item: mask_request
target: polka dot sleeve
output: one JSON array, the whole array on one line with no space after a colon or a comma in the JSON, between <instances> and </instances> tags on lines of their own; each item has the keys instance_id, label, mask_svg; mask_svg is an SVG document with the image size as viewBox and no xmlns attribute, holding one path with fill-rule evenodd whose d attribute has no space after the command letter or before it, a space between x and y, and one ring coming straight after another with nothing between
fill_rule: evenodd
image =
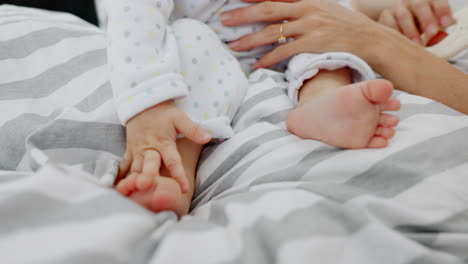
<instances>
[{"instance_id":1,"label":"polka dot sleeve","mask_svg":"<svg viewBox=\"0 0 468 264\"><path fill-rule=\"evenodd\" d=\"M181 73L180 59L176 40L171 28L168 24L168 20L174 8L173 0L104 0L104 7L108 15L108 57L110 68L111 80L114 92L114 96L120 121L125 125L128 120L139 113L155 105L168 100L182 97L188 94L187 86Z\"/></svg>"}]
</instances>

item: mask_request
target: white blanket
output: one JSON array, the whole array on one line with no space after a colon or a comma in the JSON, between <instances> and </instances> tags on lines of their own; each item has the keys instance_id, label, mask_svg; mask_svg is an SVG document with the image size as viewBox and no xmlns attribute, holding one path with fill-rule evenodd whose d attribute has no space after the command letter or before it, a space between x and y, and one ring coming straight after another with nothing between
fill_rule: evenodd
<instances>
[{"instance_id":1,"label":"white blanket","mask_svg":"<svg viewBox=\"0 0 468 264\"><path fill-rule=\"evenodd\" d=\"M404 103L398 132L388 148L377 150L341 150L316 141L299 139L284 129L284 119L291 106L285 92L282 74L262 70L251 77L253 85L235 119L238 134L228 141L207 147L200 162L192 214L178 221L173 213L153 214L117 194L110 186L115 176L118 161L124 150L124 129L119 125L113 108L111 88L108 82L105 53L105 39L100 30L72 16L11 6L0 6L0 254L2 263L278 263L356 263L365 264L468 263L468 117L428 99L397 92L396 96ZM462 56L451 62L468 71L467 58Z\"/></svg>"}]
</instances>

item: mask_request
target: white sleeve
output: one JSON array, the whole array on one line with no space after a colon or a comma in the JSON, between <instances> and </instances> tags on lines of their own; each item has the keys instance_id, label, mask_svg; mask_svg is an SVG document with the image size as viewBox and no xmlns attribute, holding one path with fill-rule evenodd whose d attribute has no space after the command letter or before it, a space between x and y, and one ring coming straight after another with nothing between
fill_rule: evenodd
<instances>
[{"instance_id":1,"label":"white sleeve","mask_svg":"<svg viewBox=\"0 0 468 264\"><path fill-rule=\"evenodd\" d=\"M167 0L163 1L149 0L104 0L104 7L108 15L108 59L110 66L111 78L117 110L121 123L125 125L128 120L137 114L149 108L162 102L184 96L188 94L187 86L181 73L177 42L168 21L174 7L173 1Z\"/></svg>"},{"instance_id":2,"label":"white sleeve","mask_svg":"<svg viewBox=\"0 0 468 264\"><path fill-rule=\"evenodd\" d=\"M357 56L348 53L336 52L332 52L332 53L318 54L305 53L294 56L290 61L286 73L286 77L289 83L288 94L294 104L297 105L299 91L302 86L304 81L309 79L318 74L321 69L325 69L331 71L347 67L351 69L352 77L353 82L358 82L375 79L377 78L369 65Z\"/></svg>"}]
</instances>

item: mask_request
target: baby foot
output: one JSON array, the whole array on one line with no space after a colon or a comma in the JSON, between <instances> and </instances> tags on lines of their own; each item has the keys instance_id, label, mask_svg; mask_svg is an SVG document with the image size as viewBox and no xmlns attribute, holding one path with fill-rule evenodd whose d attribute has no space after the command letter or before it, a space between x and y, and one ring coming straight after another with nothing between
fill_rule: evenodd
<instances>
[{"instance_id":1,"label":"baby foot","mask_svg":"<svg viewBox=\"0 0 468 264\"><path fill-rule=\"evenodd\" d=\"M117 191L147 209L156 213L163 211L171 211L175 213L180 217L187 214L189 210L192 195L191 192L183 194L178 183L173 178L162 176L158 176L154 178L153 184L151 187L144 190L138 188L138 181L145 176L137 176L137 174L133 174L119 182L116 188Z\"/></svg>"},{"instance_id":2,"label":"baby foot","mask_svg":"<svg viewBox=\"0 0 468 264\"><path fill-rule=\"evenodd\" d=\"M392 98L393 86L390 82L383 80L374 80L365 82L357 83L333 89L327 89L314 97L302 100L295 110L291 111L287 119L287 126L289 131L302 138L319 140L336 147L352 149L373 148L383 148L387 146L389 139L393 137L395 133L394 127L399 123L399 117L382 112L384 111L397 111L400 107L400 103L396 98Z\"/></svg>"}]
</instances>

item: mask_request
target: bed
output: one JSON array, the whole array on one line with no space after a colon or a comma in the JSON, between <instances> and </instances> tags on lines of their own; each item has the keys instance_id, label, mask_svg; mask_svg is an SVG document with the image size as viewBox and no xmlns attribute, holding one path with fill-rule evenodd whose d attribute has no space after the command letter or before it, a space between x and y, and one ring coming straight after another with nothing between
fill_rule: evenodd
<instances>
[{"instance_id":1,"label":"bed","mask_svg":"<svg viewBox=\"0 0 468 264\"><path fill-rule=\"evenodd\" d=\"M434 101L398 91L394 94L404 103L398 132L388 148L377 150L341 150L313 140L302 140L286 131L284 121L287 113L292 107L285 93L286 86L280 73L264 70L258 71L250 77L251 87L234 121L237 134L229 140L208 146L204 151L200 162L191 214L179 220L170 212L153 214L121 196L111 188L124 147L125 130L119 123L114 111L106 61L106 39L101 30L71 15L5 5L0 5L0 258L3 263L205 263L350 263L429 264L468 263L468 117ZM462 70L468 70L468 53L463 53L449 61Z\"/></svg>"}]
</instances>

